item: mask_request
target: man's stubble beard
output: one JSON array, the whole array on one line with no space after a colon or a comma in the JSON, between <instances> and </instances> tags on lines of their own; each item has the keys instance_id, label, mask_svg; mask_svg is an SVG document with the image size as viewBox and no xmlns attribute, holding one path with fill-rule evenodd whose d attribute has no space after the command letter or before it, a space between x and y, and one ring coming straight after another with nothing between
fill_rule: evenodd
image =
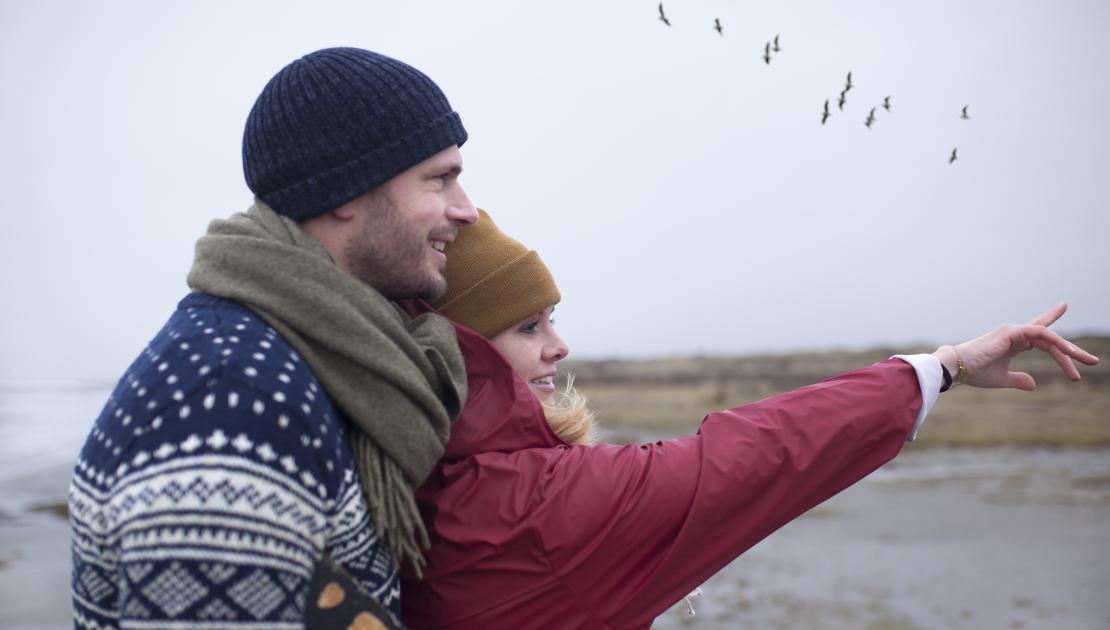
<instances>
[{"instance_id":1,"label":"man's stubble beard","mask_svg":"<svg viewBox=\"0 0 1110 630\"><path fill-rule=\"evenodd\" d=\"M426 269L427 261L428 235L415 232L412 226L404 221L398 208L389 196L383 192L370 196L368 211L370 215L358 237L349 242L344 254L351 274L364 283L391 299L419 297L432 302L446 293L446 281L441 270L430 274Z\"/></svg>"}]
</instances>

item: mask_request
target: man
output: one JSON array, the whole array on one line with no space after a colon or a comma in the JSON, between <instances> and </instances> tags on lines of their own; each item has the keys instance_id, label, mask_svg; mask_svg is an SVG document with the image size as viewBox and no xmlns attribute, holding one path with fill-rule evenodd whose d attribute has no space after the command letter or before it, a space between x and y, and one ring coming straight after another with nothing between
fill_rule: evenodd
<instances>
[{"instance_id":1,"label":"man","mask_svg":"<svg viewBox=\"0 0 1110 630\"><path fill-rule=\"evenodd\" d=\"M409 319L390 301L409 297L438 298L445 290L443 249L460 227L477 221L477 212L458 182L466 131L439 88L421 72L389 57L354 48L319 50L289 64L268 82L248 116L243 143L244 175L257 200L247 213L215 221L197 244L189 295L119 381L79 456L70 490L74 618L76 627L303 627L311 574L320 563L333 562L395 616L400 612L399 564L410 563L419 571L427 540L412 495L442 453L450 423L466 398L465 373L452 327L436 315Z\"/></svg>"}]
</instances>

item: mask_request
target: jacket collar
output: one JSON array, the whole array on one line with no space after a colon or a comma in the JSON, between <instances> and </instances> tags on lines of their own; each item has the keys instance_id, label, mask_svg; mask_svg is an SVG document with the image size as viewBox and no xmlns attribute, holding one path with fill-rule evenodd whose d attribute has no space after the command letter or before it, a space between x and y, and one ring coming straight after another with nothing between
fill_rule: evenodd
<instances>
[{"instance_id":1,"label":"jacket collar","mask_svg":"<svg viewBox=\"0 0 1110 630\"><path fill-rule=\"evenodd\" d=\"M466 366L468 398L459 416L453 424L441 463L458 461L485 452L513 452L521 449L566 446L565 442L555 435L545 417L542 406L524 380L517 376L505 358L485 337L466 327L452 321ZM424 300L411 299L398 302L411 316L435 310Z\"/></svg>"}]
</instances>

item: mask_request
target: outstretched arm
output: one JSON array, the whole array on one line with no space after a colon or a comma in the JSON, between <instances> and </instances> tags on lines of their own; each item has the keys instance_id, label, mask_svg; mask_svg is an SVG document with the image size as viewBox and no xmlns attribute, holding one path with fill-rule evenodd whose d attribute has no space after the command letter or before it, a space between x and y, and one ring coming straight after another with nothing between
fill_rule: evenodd
<instances>
[{"instance_id":1,"label":"outstretched arm","mask_svg":"<svg viewBox=\"0 0 1110 630\"><path fill-rule=\"evenodd\" d=\"M975 339L952 346L942 346L934 354L958 382L985 388L1011 388L1032 391L1037 384L1029 373L1010 371L1010 360L1024 352L1035 349L1050 354L1067 377L1074 382L1081 378L1074 361L1093 366L1099 362L1098 358L1064 339L1048 328L1066 312L1068 306L1063 302L1023 325L1005 324Z\"/></svg>"}]
</instances>

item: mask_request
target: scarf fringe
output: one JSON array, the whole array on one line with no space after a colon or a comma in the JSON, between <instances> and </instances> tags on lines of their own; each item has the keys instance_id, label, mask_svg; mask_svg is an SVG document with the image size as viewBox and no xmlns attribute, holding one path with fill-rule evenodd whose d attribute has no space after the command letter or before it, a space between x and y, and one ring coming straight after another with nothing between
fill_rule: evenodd
<instances>
[{"instance_id":1,"label":"scarf fringe","mask_svg":"<svg viewBox=\"0 0 1110 630\"><path fill-rule=\"evenodd\" d=\"M395 491L400 485L409 486L403 472L397 464L383 454L374 442L364 433L356 429L350 433L350 442L360 480L362 494L382 540L399 565L409 563L418 578L422 578L422 570L426 563L423 553L431 544L412 491L404 492Z\"/></svg>"}]
</instances>

